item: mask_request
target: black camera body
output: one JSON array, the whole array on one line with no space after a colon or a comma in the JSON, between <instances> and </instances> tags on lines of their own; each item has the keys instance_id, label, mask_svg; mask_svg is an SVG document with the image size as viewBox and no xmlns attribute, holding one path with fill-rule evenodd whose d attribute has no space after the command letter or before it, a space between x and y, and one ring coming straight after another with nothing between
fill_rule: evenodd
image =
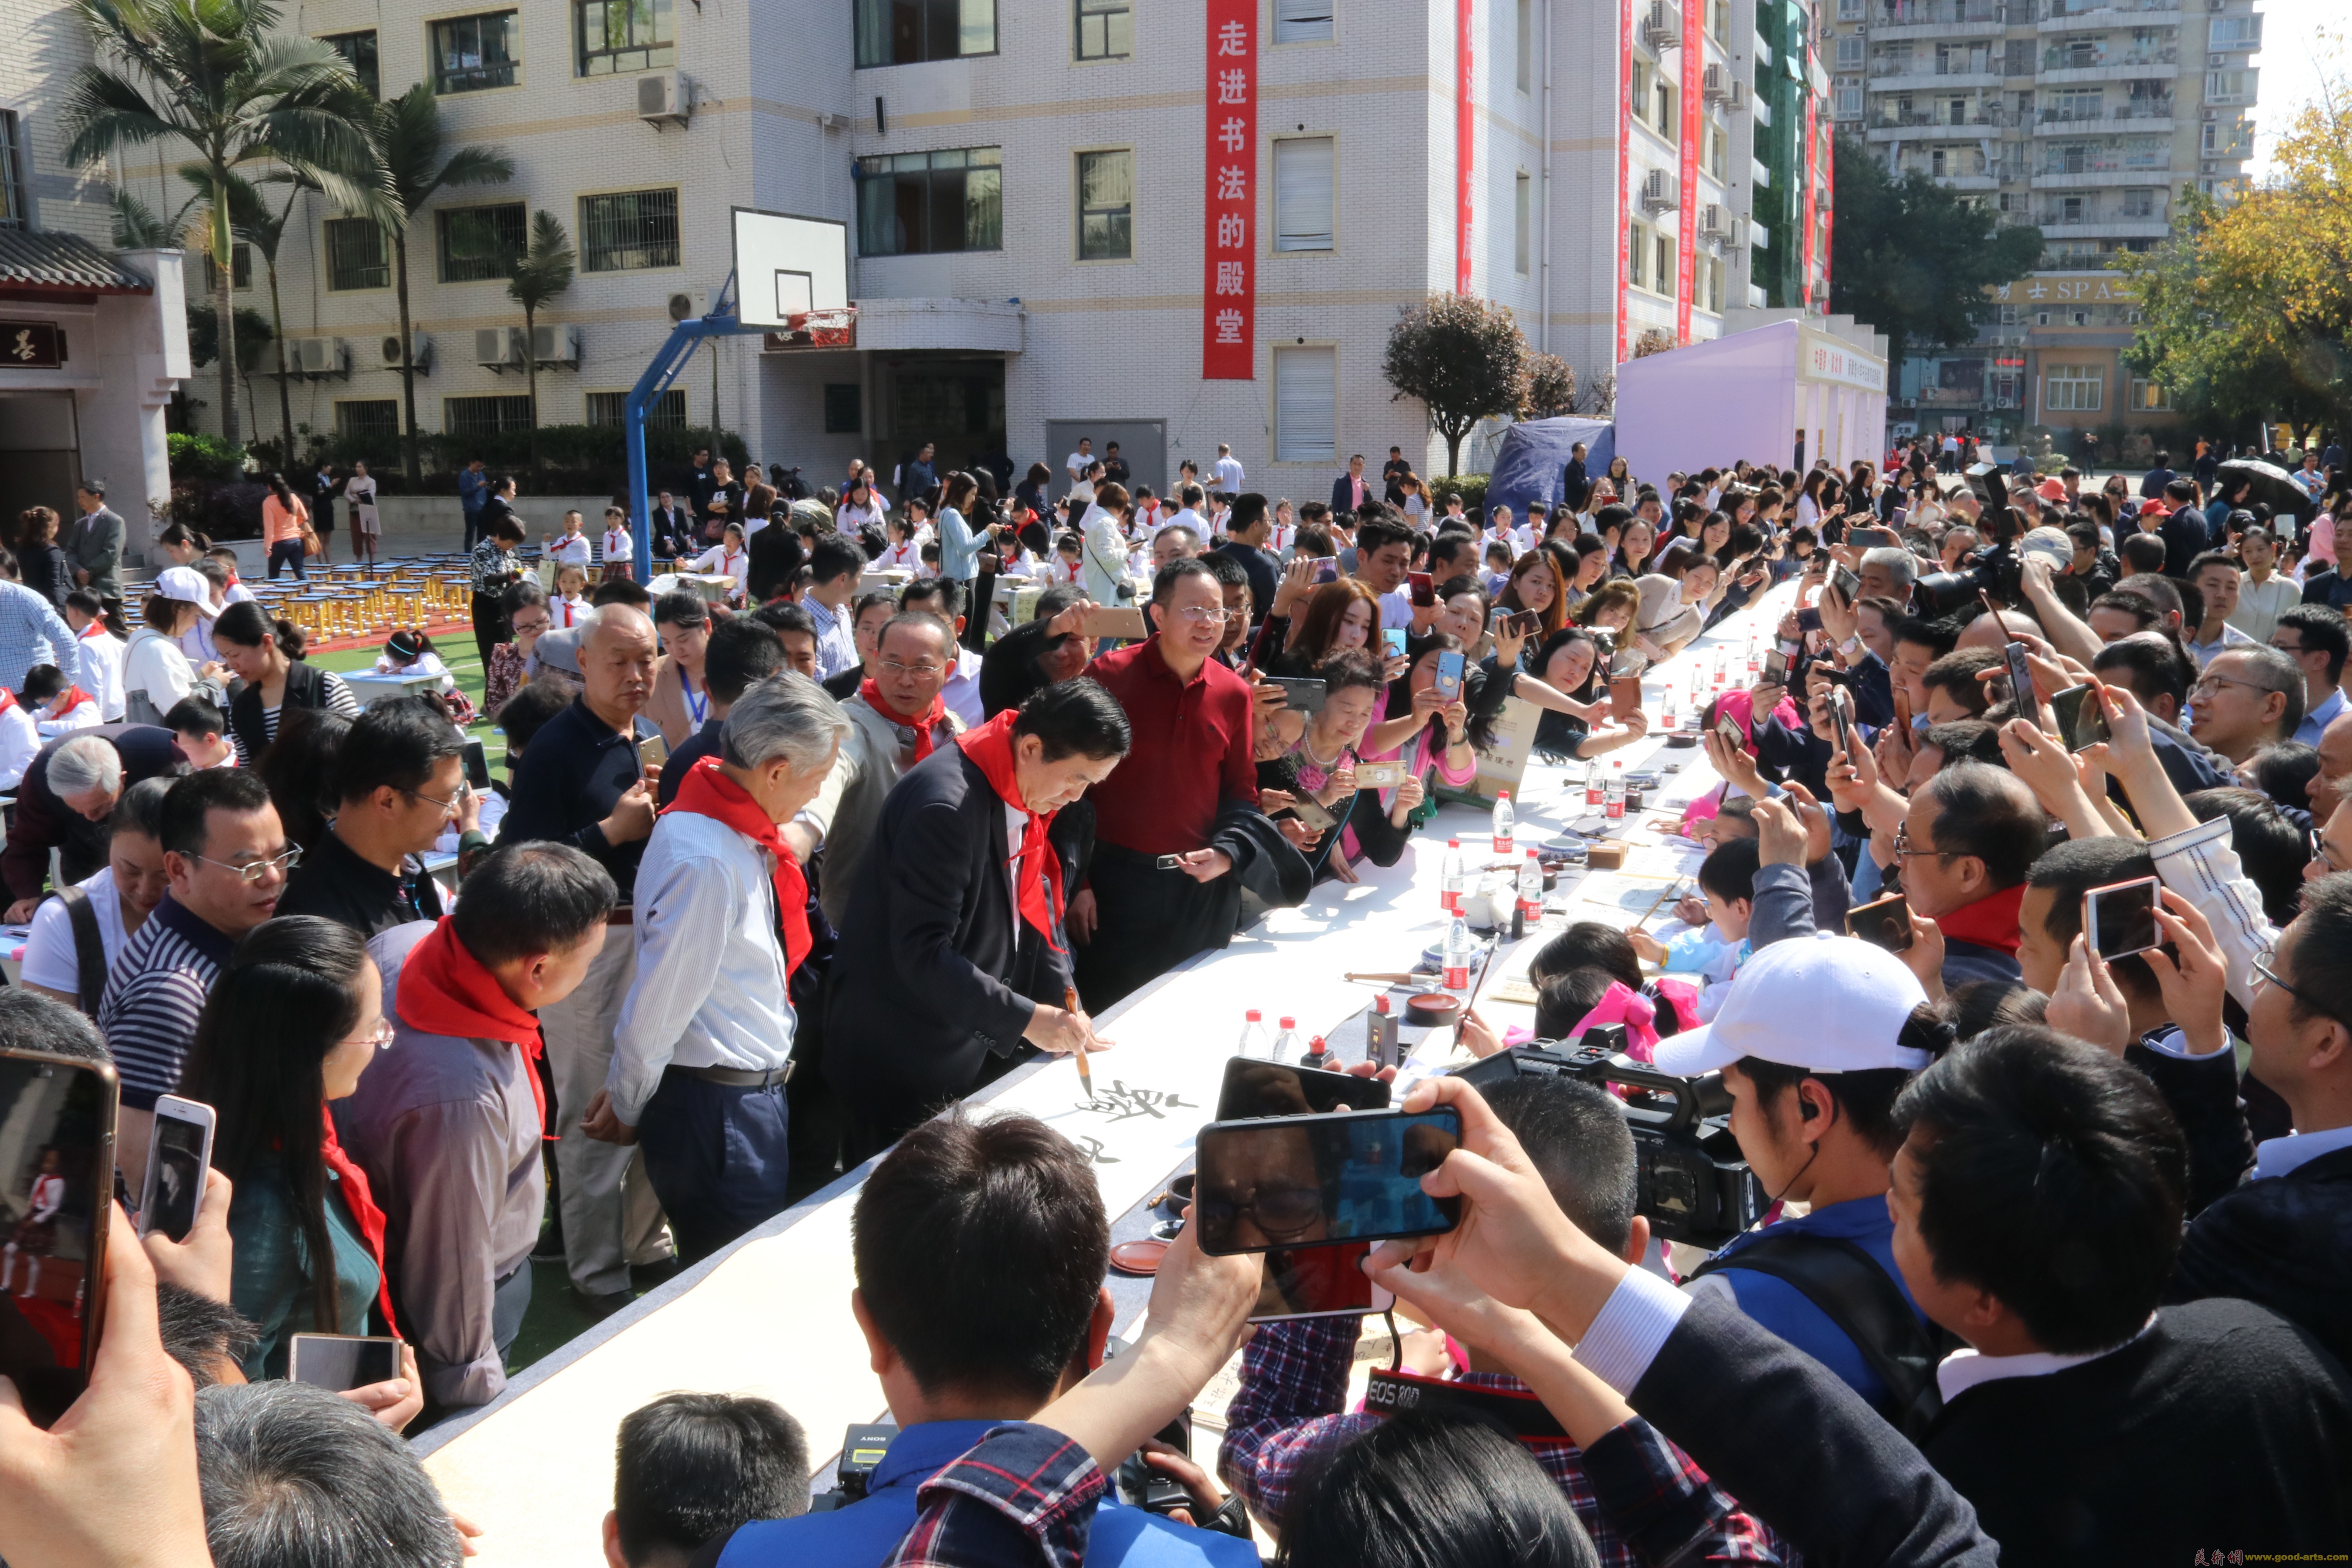
<instances>
[{"instance_id":1,"label":"black camera body","mask_svg":"<svg viewBox=\"0 0 2352 1568\"><path fill-rule=\"evenodd\" d=\"M817 1494L812 1499L810 1512L832 1511L866 1500L871 1478L900 1428L891 1423L852 1425L846 1430L835 1470L836 1489Z\"/></svg>"},{"instance_id":2,"label":"black camera body","mask_svg":"<svg viewBox=\"0 0 2352 1568\"><path fill-rule=\"evenodd\" d=\"M1685 1079L1623 1057L1624 1026L1608 1025L1589 1029L1573 1043L1543 1041L1501 1052L1455 1074L1482 1089L1521 1076L1566 1077L1625 1090L1623 1110L1635 1146L1638 1177L1636 1212L1647 1218L1656 1237L1714 1250L1759 1223L1769 1205L1768 1196L1747 1164L1728 1127L1730 1099L1717 1072Z\"/></svg>"}]
</instances>

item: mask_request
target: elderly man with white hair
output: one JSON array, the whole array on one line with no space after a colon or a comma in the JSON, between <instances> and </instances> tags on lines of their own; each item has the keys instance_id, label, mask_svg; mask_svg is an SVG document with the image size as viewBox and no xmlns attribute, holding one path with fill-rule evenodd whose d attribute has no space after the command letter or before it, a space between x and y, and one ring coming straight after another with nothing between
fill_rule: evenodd
<instances>
[{"instance_id":1,"label":"elderly man with white hair","mask_svg":"<svg viewBox=\"0 0 2352 1568\"><path fill-rule=\"evenodd\" d=\"M188 770L172 731L159 726L116 724L84 730L46 743L25 770L0 861L0 880L5 880L9 901L4 917L9 924L28 921L42 898L53 848L62 860L61 886L81 882L107 864L111 814L124 788L146 778L172 776Z\"/></svg>"},{"instance_id":2,"label":"elderly man with white hair","mask_svg":"<svg viewBox=\"0 0 2352 1568\"><path fill-rule=\"evenodd\" d=\"M824 784L851 721L812 679L787 670L753 684L728 710L718 754L698 760L655 827L637 873L636 975L623 1006L607 1079L583 1123L591 1138L637 1145L686 1262L718 1250L784 1207L790 1171L785 1090L798 1021L787 992L792 973L812 948L809 889L801 866L779 831Z\"/></svg>"}]
</instances>

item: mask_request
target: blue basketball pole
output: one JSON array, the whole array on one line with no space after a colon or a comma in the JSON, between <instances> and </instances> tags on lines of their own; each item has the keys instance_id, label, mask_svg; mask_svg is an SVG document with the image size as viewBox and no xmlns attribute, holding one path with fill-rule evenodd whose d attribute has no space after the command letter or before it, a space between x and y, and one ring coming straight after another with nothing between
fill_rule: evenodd
<instances>
[{"instance_id":1,"label":"blue basketball pole","mask_svg":"<svg viewBox=\"0 0 2352 1568\"><path fill-rule=\"evenodd\" d=\"M695 351L707 340L765 332L766 328L743 326L737 318L734 275L731 271L714 298L708 314L677 322L627 397L625 406L624 433L631 505L631 523L634 542L632 568L637 582L649 582L652 573L649 478L645 439L645 423L647 414L689 363Z\"/></svg>"}]
</instances>

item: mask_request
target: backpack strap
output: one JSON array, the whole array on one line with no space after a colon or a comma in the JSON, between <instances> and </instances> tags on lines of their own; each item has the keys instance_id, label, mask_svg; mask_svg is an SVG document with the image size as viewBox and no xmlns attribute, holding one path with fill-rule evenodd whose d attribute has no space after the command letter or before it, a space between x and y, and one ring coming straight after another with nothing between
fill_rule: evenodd
<instances>
[{"instance_id":1,"label":"backpack strap","mask_svg":"<svg viewBox=\"0 0 2352 1568\"><path fill-rule=\"evenodd\" d=\"M1745 1268L1777 1279L1797 1289L1844 1332L1889 1391L1887 1407L1880 1412L1916 1442L1942 1410L1935 1373L1944 1347L1922 1324L1899 1286L1867 1251L1849 1240L1800 1232L1766 1234L1730 1253L1711 1258L1688 1278L1695 1279L1725 1268Z\"/></svg>"},{"instance_id":2,"label":"backpack strap","mask_svg":"<svg viewBox=\"0 0 2352 1568\"><path fill-rule=\"evenodd\" d=\"M106 984L109 966L100 923L89 894L78 887L58 888L56 894L65 906L74 942L77 963L79 1006L89 1017L96 1018Z\"/></svg>"}]
</instances>

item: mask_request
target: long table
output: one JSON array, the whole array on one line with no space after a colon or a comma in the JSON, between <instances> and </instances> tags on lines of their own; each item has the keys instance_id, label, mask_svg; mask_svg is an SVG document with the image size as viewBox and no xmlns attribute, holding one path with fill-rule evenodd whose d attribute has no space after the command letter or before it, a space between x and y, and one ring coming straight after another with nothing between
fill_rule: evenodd
<instances>
[{"instance_id":1,"label":"long table","mask_svg":"<svg viewBox=\"0 0 2352 1568\"><path fill-rule=\"evenodd\" d=\"M517 1375L496 1402L424 1433L414 1445L453 1510L483 1525L483 1568L573 1565L596 1556L600 1522L612 1500L614 1436L623 1415L662 1394L687 1388L772 1398L800 1419L826 1473L845 1426L887 1417L851 1311L850 1213L870 1165L849 1173ZM1483 809L1448 805L1392 868L1360 866L1358 884L1322 883L1301 906L1273 910L1223 950L1202 954L1105 1013L1098 1025L1117 1048L1093 1059L1096 1100L1089 1105L1069 1064L1054 1058L1033 1062L974 1096L974 1103L1040 1116L1089 1152L1108 1214L1129 1216L1189 1161L1196 1127L1207 1121L1247 1008L1295 1018L1299 1035L1339 1036L1370 1006L1374 992L1341 977L1348 972L1410 971L1448 929L1438 890L1447 837L1459 837L1475 863L1492 826ZM1689 847L1644 826L1717 783L1701 748L1671 748L1657 731L1612 756L1633 773L1676 763L1660 795L1616 826L1634 846L1627 870L1594 872L1557 896L1548 925L1596 917L1628 925L1697 861ZM1731 684L1746 683L1748 653L1780 616L1786 588L1731 619L1644 679L1645 707L1655 721L1668 689L1686 717L1695 669L1710 692L1718 655ZM1562 836L1591 809L1560 767L1533 763L1517 796L1520 847ZM1523 968L1531 941L1493 957L1498 977ZM1524 1006L1480 1004L1497 1026L1532 1016Z\"/></svg>"}]
</instances>

